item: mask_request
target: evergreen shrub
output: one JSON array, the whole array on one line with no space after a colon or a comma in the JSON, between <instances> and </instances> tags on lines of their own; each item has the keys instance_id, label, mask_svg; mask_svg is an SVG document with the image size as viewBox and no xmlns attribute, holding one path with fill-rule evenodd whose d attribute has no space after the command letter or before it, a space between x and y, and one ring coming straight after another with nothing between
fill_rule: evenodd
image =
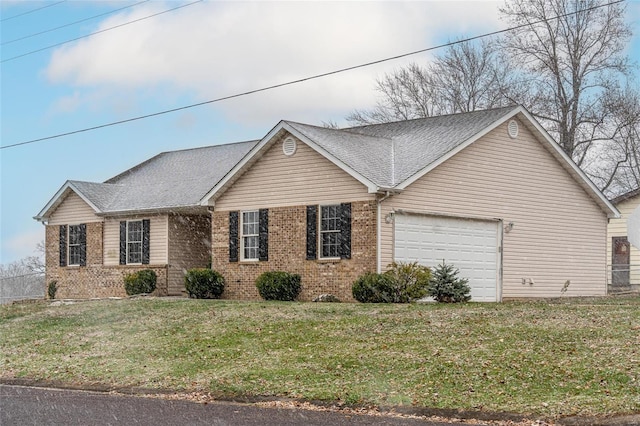
<instances>
[{"instance_id":1,"label":"evergreen shrub","mask_svg":"<svg viewBox=\"0 0 640 426\"><path fill-rule=\"evenodd\" d=\"M194 268L187 271L185 278L185 287L189 297L200 299L219 299L224 291L225 283L224 277L219 272L206 268Z\"/></svg>"},{"instance_id":2,"label":"evergreen shrub","mask_svg":"<svg viewBox=\"0 0 640 426\"><path fill-rule=\"evenodd\" d=\"M157 275L152 269L145 269L126 275L124 278L124 284L127 295L148 294L152 293L156 289Z\"/></svg>"},{"instance_id":3,"label":"evergreen shrub","mask_svg":"<svg viewBox=\"0 0 640 426\"><path fill-rule=\"evenodd\" d=\"M300 293L302 288L300 275L281 271L270 271L262 274L256 279L256 286L261 297L265 300L292 301L296 299Z\"/></svg>"},{"instance_id":4,"label":"evergreen shrub","mask_svg":"<svg viewBox=\"0 0 640 426\"><path fill-rule=\"evenodd\" d=\"M468 283L468 279L458 277L459 270L450 264L446 264L443 259L443 262L435 267L433 272L428 291L429 296L433 297L436 301L446 303L452 303L465 302L471 299L470 293L471 289Z\"/></svg>"}]
</instances>

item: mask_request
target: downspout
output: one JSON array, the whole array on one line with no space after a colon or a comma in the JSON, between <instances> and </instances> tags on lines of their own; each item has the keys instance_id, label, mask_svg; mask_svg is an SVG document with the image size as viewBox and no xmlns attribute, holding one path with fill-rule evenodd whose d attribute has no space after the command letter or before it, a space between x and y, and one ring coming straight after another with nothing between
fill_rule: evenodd
<instances>
[{"instance_id":1,"label":"downspout","mask_svg":"<svg viewBox=\"0 0 640 426\"><path fill-rule=\"evenodd\" d=\"M376 243L377 259L376 264L377 262L376 272L381 274L381 219L382 221L381 212L381 205L385 200L393 195L390 191L386 191L384 196L377 200L377 239Z\"/></svg>"}]
</instances>

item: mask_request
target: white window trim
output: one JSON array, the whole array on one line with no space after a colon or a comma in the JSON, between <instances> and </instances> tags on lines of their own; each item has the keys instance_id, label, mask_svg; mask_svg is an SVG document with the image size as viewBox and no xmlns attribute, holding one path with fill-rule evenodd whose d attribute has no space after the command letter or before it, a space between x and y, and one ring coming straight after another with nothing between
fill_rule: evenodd
<instances>
[{"instance_id":1,"label":"white window trim","mask_svg":"<svg viewBox=\"0 0 640 426\"><path fill-rule=\"evenodd\" d=\"M339 203L334 203L332 204L324 204L319 206L318 215L318 221L317 225L318 235L318 246L317 244L318 258L320 260L337 260L341 259L340 256L331 256L327 257L323 256L322 235L323 235L322 226L322 211L323 207L338 207L338 215L337 219L340 220L339 212L341 204ZM333 231L323 231L326 233L336 233L340 234L341 230L338 225L338 229Z\"/></svg>"},{"instance_id":2,"label":"white window trim","mask_svg":"<svg viewBox=\"0 0 640 426\"><path fill-rule=\"evenodd\" d=\"M127 220L126 223L126 265L142 265L142 259L144 252L143 248L144 232L144 224L142 219L135 220ZM129 224L134 222L140 222L140 232L141 237L139 242L140 244L140 262L129 262L130 256L129 246L130 242L129 237ZM137 242L139 241L134 241Z\"/></svg>"},{"instance_id":3,"label":"white window trim","mask_svg":"<svg viewBox=\"0 0 640 426\"><path fill-rule=\"evenodd\" d=\"M258 262L259 260L259 210L246 210L240 212L239 227L240 249L240 260L244 262ZM255 234L244 234L244 213L255 213L257 218L258 232ZM257 237L258 244L255 258L245 258L245 237Z\"/></svg>"},{"instance_id":4,"label":"white window trim","mask_svg":"<svg viewBox=\"0 0 640 426\"><path fill-rule=\"evenodd\" d=\"M77 227L79 227L83 224L68 224L67 227L66 231L67 233L66 238L67 264L66 266L76 267L80 267L80 263L71 263L71 245L70 230L72 226ZM73 245L76 246L80 247L82 245L78 243Z\"/></svg>"}]
</instances>

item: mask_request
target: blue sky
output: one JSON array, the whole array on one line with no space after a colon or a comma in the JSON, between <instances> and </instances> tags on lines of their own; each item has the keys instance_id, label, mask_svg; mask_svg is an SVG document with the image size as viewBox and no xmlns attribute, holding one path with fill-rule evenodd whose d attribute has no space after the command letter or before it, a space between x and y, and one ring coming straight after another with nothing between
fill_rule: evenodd
<instances>
[{"instance_id":1,"label":"blue sky","mask_svg":"<svg viewBox=\"0 0 640 426\"><path fill-rule=\"evenodd\" d=\"M4 146L94 126L213 99L434 46L447 41L506 28L498 16L498 2L254 2L132 1L19 1L3 0L0 4L1 69L0 144ZM375 103L374 79L411 61L428 62L430 54L422 54L313 81L170 114L22 146L0 150L0 264L34 254L35 245L44 238L44 227L32 219L68 179L102 182L162 151L262 138L281 118L315 124L332 121L340 123L351 110L371 107ZM640 62L640 1L627 2L628 16L635 34L628 51L633 60ZM19 58L14 57L177 7L183 8ZM20 40L15 40L61 26L66 27Z\"/></svg>"}]
</instances>

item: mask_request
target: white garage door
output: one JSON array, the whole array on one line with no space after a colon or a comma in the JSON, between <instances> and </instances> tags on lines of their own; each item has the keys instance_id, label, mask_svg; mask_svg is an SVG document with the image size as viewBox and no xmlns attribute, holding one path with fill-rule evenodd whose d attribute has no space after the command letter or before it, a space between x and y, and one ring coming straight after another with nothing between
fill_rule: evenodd
<instances>
[{"instance_id":1,"label":"white garage door","mask_svg":"<svg viewBox=\"0 0 640 426\"><path fill-rule=\"evenodd\" d=\"M472 301L499 301L498 290L499 252L498 247L499 230L497 221L471 220L447 217L407 214L397 214L395 218L395 234L394 257L396 261L415 262L432 267L445 260L447 264L452 264L461 271L458 276L469 279Z\"/></svg>"}]
</instances>

